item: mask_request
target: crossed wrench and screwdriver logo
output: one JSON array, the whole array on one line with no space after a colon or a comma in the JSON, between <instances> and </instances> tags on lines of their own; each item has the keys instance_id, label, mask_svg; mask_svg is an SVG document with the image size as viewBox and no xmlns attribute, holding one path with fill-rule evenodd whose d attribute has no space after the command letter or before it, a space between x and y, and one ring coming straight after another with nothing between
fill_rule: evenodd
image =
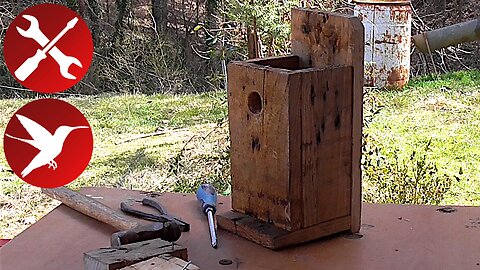
<instances>
[{"instance_id":1,"label":"crossed wrench and screwdriver logo","mask_svg":"<svg viewBox=\"0 0 480 270\"><path fill-rule=\"evenodd\" d=\"M9 71L23 87L39 93L60 93L74 86L86 75L93 57L93 40L88 26L78 13L62 5L44 3L32 6L22 12L12 21L5 34L3 48L5 63ZM17 175L26 182L39 187L58 187L69 183L77 178L85 169L89 162L93 149L93 134L85 116L71 104L54 98L47 99L43 98L31 101L18 110L12 117L6 127L3 142L6 160ZM46 154L52 154L56 156L52 158L41 158ZM49 168L57 169L57 161L60 168L53 173ZM7 87L13 90L23 90L23 88ZM77 132L71 133L70 128L74 128Z\"/></svg>"},{"instance_id":2,"label":"crossed wrench and screwdriver logo","mask_svg":"<svg viewBox=\"0 0 480 270\"><path fill-rule=\"evenodd\" d=\"M76 58L71 56L67 56L59 49L55 45L67 32L75 26L78 21L76 17L70 20L62 31L54 38L50 41L40 29L38 20L34 16L28 15L23 15L22 17L30 22L30 27L26 30L16 27L18 33L24 37L34 39L42 48L37 50L37 52L31 57L27 59L15 70L14 74L20 81L24 81L37 69L40 62L45 59L47 53L58 63L61 75L67 79L76 80L75 76L69 73L69 69L72 64L82 68L81 62Z\"/></svg>"}]
</instances>

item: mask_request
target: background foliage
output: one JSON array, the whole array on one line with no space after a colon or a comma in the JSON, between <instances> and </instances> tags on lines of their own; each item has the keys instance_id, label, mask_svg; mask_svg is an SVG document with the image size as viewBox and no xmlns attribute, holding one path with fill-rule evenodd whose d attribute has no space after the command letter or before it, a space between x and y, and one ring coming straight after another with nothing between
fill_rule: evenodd
<instances>
[{"instance_id":1,"label":"background foliage","mask_svg":"<svg viewBox=\"0 0 480 270\"><path fill-rule=\"evenodd\" d=\"M81 83L71 89L71 93L96 94L107 92L136 94L201 92L224 88L226 66L229 61L246 58L246 30L256 20L255 30L260 38L262 55L275 55L289 53L289 10L294 6L333 8L342 4L339 0L322 1L314 0L305 1L297 0L274 1L270 0L245 1L233 0L61 0L29 0L27 1L0 1L0 22L2 42L8 25L18 13L32 5L47 2L63 4L79 13L87 22L92 32L95 48L94 59L88 73ZM2 57L0 64L0 87L6 90L1 95L19 94L11 91L22 87L10 76Z\"/></svg>"},{"instance_id":2,"label":"background foliage","mask_svg":"<svg viewBox=\"0 0 480 270\"><path fill-rule=\"evenodd\" d=\"M122 93L192 93L225 88L226 79L225 75L227 62L248 58L247 43L255 43L259 48L255 55L263 57L289 53L290 11L292 7L318 8L346 13L353 13L353 5L346 0L158 0L27 0L25 1L0 1L0 22L2 42L6 29L15 16L29 6L45 2L59 3L67 6L79 13L87 22L92 32L95 46L94 61L86 77L71 92L86 94L95 94L107 92ZM414 9L413 34L432 29L475 18L480 7L480 2L471 0L453 1L413 0L412 4ZM412 55L412 73L416 75L431 73L435 70L446 72L453 70L478 67L480 53L478 43L472 43L451 48L435 53L434 61L417 52ZM0 64L0 87L4 89L1 95L12 95L12 88L22 88L9 74L2 57ZM255 33L256 40L249 39L249 33Z\"/></svg>"}]
</instances>

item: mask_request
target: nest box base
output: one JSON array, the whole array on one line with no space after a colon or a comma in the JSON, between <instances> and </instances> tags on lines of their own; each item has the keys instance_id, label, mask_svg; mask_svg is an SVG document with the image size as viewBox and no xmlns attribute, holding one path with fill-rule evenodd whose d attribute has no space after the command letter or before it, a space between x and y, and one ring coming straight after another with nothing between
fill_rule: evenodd
<instances>
[{"instance_id":1,"label":"nest box base","mask_svg":"<svg viewBox=\"0 0 480 270\"><path fill-rule=\"evenodd\" d=\"M346 216L312 226L294 231L289 231L279 228L274 225L244 214L232 210L222 213L216 215L218 227L265 247L275 250L294 245L307 242L314 240L343 231L349 231L351 227L351 216Z\"/></svg>"}]
</instances>

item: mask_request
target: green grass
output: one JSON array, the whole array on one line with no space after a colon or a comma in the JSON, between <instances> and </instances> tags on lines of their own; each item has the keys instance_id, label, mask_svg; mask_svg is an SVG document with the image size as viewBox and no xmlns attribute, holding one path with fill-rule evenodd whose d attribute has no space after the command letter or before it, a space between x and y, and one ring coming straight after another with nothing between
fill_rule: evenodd
<instances>
[{"instance_id":1,"label":"green grass","mask_svg":"<svg viewBox=\"0 0 480 270\"><path fill-rule=\"evenodd\" d=\"M192 192L200 182L207 181L214 183L222 193L229 190L228 162L228 132L225 120L227 115L226 98L225 93L209 93L198 95L137 95L70 98L65 99L83 112L89 121L94 134L94 149L92 158L85 172L68 186L75 189L85 186L104 186L155 191L181 191ZM30 225L31 221L39 218L57 205L41 194L39 189L28 185L6 169L9 167L2 153L0 160L0 238L11 238ZM19 108L31 100L25 99L2 99L0 103L0 126L3 133L10 118ZM167 131L166 134L120 143L122 140L157 131ZM3 154L3 139L0 150Z\"/></svg>"},{"instance_id":2,"label":"green grass","mask_svg":"<svg viewBox=\"0 0 480 270\"><path fill-rule=\"evenodd\" d=\"M93 129L95 146L92 160L84 175L75 181L76 185L91 185L110 184L127 173L139 171L149 167L159 166L179 149L184 146L179 143L190 133L173 135L172 137L164 136L153 137L116 145L119 141L143 134L166 130L174 130L189 127L199 126L209 123L216 123L226 118L226 105L224 94L218 93L210 93L199 95L185 95L121 96L88 97L84 98L70 98L66 100L81 110L89 121ZM0 117L0 126L4 128L14 112L30 100L6 99L8 100L0 100L0 107L6 110ZM3 157L0 160L0 166L9 167Z\"/></svg>"},{"instance_id":3,"label":"green grass","mask_svg":"<svg viewBox=\"0 0 480 270\"><path fill-rule=\"evenodd\" d=\"M380 145L385 155L391 157L394 151L398 151L400 157L406 160L413 151L421 152L423 147L431 140L430 149L427 154L428 160L434 162L437 166L440 174L454 175L459 177L461 181L454 181L451 190L445 197L443 203L450 204L480 205L480 71L475 71L452 73L435 78L427 77L412 80L406 88L400 91L374 90L366 95L366 116L371 111L379 110L373 119L363 131L375 139Z\"/></svg>"}]
</instances>

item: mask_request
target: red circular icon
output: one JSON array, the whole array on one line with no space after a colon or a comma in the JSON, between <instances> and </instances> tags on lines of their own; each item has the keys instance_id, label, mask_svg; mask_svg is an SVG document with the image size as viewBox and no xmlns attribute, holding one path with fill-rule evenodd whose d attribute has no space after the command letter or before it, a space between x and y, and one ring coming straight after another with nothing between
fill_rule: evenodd
<instances>
[{"instance_id":1,"label":"red circular icon","mask_svg":"<svg viewBox=\"0 0 480 270\"><path fill-rule=\"evenodd\" d=\"M89 68L93 54L93 41L88 27L84 21L78 14L64 6L53 4L40 4L27 9L18 15L12 22L7 30L4 42L4 56L7 67L13 76L24 86L32 90L44 93L53 93L63 91L71 87L81 80Z\"/></svg>"},{"instance_id":2,"label":"red circular icon","mask_svg":"<svg viewBox=\"0 0 480 270\"><path fill-rule=\"evenodd\" d=\"M56 99L39 99L25 105L16 112L7 125L4 137L4 149L7 162L18 177L35 186L49 188L57 187L65 185L76 179L85 169L89 162L93 151L93 137L91 128L87 120L82 113L69 103Z\"/></svg>"}]
</instances>

